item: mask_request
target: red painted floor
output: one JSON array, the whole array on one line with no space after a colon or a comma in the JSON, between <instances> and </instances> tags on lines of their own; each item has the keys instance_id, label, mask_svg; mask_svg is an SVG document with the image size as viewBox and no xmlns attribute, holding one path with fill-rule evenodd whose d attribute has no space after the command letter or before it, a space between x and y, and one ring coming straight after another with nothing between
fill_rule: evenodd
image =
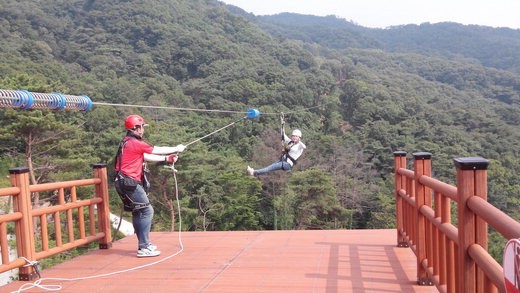
<instances>
[{"instance_id":1,"label":"red painted floor","mask_svg":"<svg viewBox=\"0 0 520 293\"><path fill-rule=\"evenodd\" d=\"M62 292L215 292L223 293L243 292L325 292L329 293L350 292L438 292L434 286L417 286L416 281L416 260L410 248L396 248L396 230L321 230L299 231L252 231L152 233L151 240L163 253L156 258L136 258L136 236L124 238L114 243L111 249L94 251L57 266L42 271L42 285L60 285ZM31 283L18 281L0 287L0 292L11 292L23 289L22 285ZM22 292L49 292L41 288L32 288Z\"/></svg>"}]
</instances>

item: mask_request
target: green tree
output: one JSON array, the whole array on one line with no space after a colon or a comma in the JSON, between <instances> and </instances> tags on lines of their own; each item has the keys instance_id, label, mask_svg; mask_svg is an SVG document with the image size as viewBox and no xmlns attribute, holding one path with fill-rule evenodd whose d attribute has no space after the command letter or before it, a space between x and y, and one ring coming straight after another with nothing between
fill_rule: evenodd
<instances>
[{"instance_id":1,"label":"green tree","mask_svg":"<svg viewBox=\"0 0 520 293\"><path fill-rule=\"evenodd\" d=\"M344 209L342 208L336 195L336 191L333 183L330 178L322 169L312 168L294 174L291 176L288 188L294 192L297 198L295 204L295 209L296 213L295 218L295 229L313 229L320 228L331 229L343 227L345 221L342 217Z\"/></svg>"}]
</instances>

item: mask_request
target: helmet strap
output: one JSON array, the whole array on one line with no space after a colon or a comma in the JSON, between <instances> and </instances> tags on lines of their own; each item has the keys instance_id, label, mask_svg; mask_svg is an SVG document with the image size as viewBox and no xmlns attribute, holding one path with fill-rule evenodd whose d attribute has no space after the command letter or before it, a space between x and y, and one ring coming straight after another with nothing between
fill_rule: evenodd
<instances>
[{"instance_id":1,"label":"helmet strap","mask_svg":"<svg viewBox=\"0 0 520 293\"><path fill-rule=\"evenodd\" d=\"M143 137L134 130L127 130L127 132L126 136L133 137L139 140L143 139L141 138Z\"/></svg>"}]
</instances>

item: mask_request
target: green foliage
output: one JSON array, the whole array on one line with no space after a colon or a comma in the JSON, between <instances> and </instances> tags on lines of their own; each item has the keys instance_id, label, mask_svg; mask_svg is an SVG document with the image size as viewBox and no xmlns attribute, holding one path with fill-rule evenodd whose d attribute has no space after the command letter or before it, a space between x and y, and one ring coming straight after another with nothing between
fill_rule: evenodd
<instances>
[{"instance_id":1,"label":"green foliage","mask_svg":"<svg viewBox=\"0 0 520 293\"><path fill-rule=\"evenodd\" d=\"M294 208L296 212L295 219L295 229L330 229L345 228L346 224L345 219L341 218L344 213L343 209L340 204L330 177L320 169L311 168L293 175L290 179L290 188L297 196Z\"/></svg>"},{"instance_id":2,"label":"green foliage","mask_svg":"<svg viewBox=\"0 0 520 293\"><path fill-rule=\"evenodd\" d=\"M489 246L488 250L490 254L499 264L503 264L503 256L505 247L508 240L508 239L505 238L500 234L492 229L490 229L488 246Z\"/></svg>"},{"instance_id":3,"label":"green foliage","mask_svg":"<svg viewBox=\"0 0 520 293\"><path fill-rule=\"evenodd\" d=\"M247 108L258 108L262 114L259 119L245 120L189 146L176 164L178 182L161 163L149 164L153 187L150 195L156 211L154 230L165 230L178 227L179 221L170 217L178 212L174 186L178 185L184 230L387 228L394 224L392 151L431 151L436 178L451 183L455 180L453 157L481 156L491 160L489 175L489 201L518 220L519 182L514 175L519 173L520 111L518 49L519 40L517 31L450 24L409 26L380 30L363 28L332 16L322 18L293 15L258 17L240 13L217 1L158 0L153 3L134 1L55 1L49 2L4 0L0 8L0 89L87 94L94 102L123 104L128 107L96 105L89 112L27 111L0 109L1 185L8 185L7 169L32 163L36 181L43 182L91 177L90 163L105 162L112 166L117 145L124 133L122 125L125 116L134 113L141 114L150 125L144 138L154 145L173 145L191 142L237 119ZM288 126L301 128L308 148L291 173L275 172L259 179L244 177L245 167L269 164L279 156L279 112L285 112ZM239 113L181 111L151 108L147 106L234 111ZM111 187L111 206L119 212L119 199Z\"/></svg>"}]
</instances>

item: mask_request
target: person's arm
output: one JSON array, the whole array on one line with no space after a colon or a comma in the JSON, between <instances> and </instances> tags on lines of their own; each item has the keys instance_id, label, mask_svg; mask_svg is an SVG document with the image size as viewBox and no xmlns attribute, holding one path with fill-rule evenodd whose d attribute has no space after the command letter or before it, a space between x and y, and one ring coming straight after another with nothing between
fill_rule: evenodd
<instances>
[{"instance_id":1,"label":"person's arm","mask_svg":"<svg viewBox=\"0 0 520 293\"><path fill-rule=\"evenodd\" d=\"M144 160L148 161L159 162L176 162L178 157L174 154L166 155L160 155L144 153L143 156L144 156Z\"/></svg>"},{"instance_id":2,"label":"person's arm","mask_svg":"<svg viewBox=\"0 0 520 293\"><path fill-rule=\"evenodd\" d=\"M163 162L165 161L167 156L163 155L159 155L153 154L144 153L144 160L146 161L159 162Z\"/></svg>"},{"instance_id":3,"label":"person's arm","mask_svg":"<svg viewBox=\"0 0 520 293\"><path fill-rule=\"evenodd\" d=\"M284 132L283 136L284 134L284 139L285 143L289 143L291 141L291 137L290 139Z\"/></svg>"},{"instance_id":4,"label":"person's arm","mask_svg":"<svg viewBox=\"0 0 520 293\"><path fill-rule=\"evenodd\" d=\"M152 154L159 155L164 155L181 152L186 148L184 145L180 144L174 147L164 147L154 146L152 152Z\"/></svg>"}]
</instances>

